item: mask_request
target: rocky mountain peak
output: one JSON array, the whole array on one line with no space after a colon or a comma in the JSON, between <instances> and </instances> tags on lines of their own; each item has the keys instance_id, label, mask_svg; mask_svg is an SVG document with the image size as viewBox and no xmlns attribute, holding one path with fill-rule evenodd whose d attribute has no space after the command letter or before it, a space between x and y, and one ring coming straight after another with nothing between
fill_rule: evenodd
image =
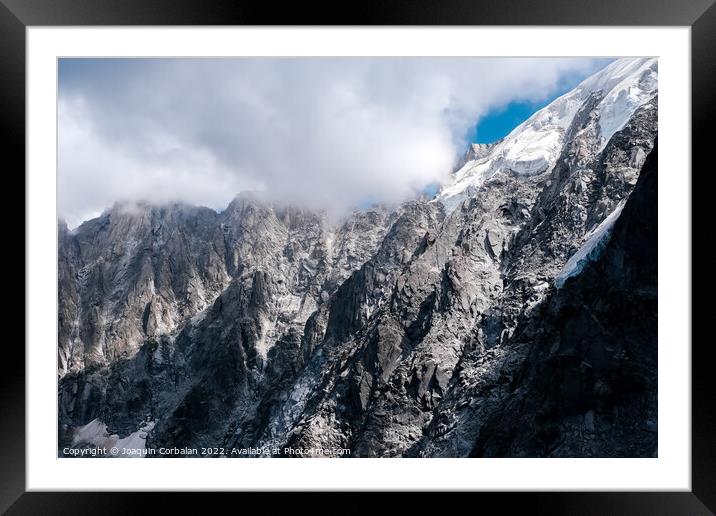
<instances>
[{"instance_id":1,"label":"rocky mountain peak","mask_svg":"<svg viewBox=\"0 0 716 516\"><path fill-rule=\"evenodd\" d=\"M636 110L651 101L656 94L657 82L657 60L653 58L630 59L626 58L616 60L599 72L585 80L572 90L551 102L513 130L506 137L492 145L484 146L477 151L471 148L468 152L469 159L453 176L450 183L444 185L437 197L449 210L454 209L490 177L500 173L512 173L523 176L547 173L553 168L566 141L572 141L566 135L578 115L588 104L596 122L597 132L595 136L597 144L595 151L601 150L615 133L625 125Z\"/></svg>"}]
</instances>

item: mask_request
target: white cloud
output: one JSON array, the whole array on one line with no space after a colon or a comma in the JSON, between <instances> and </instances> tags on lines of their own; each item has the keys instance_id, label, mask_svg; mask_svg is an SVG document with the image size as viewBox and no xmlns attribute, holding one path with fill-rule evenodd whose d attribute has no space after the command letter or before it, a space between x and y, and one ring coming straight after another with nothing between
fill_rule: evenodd
<instances>
[{"instance_id":1,"label":"white cloud","mask_svg":"<svg viewBox=\"0 0 716 516\"><path fill-rule=\"evenodd\" d=\"M539 100L555 92L565 77L587 74L604 62L586 59L424 58L416 59L372 58L300 59L61 60L59 112L59 214L73 226L120 200L145 200L158 203L177 200L223 209L241 189L262 190L279 200L341 212L367 200L396 201L411 196L427 184L444 179L465 143L464 134L490 109L515 100Z\"/></svg>"}]
</instances>

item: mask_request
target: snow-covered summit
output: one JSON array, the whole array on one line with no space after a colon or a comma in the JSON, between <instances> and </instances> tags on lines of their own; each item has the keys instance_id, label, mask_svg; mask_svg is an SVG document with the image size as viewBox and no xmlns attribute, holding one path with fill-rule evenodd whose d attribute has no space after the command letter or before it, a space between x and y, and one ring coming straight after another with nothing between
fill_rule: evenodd
<instances>
[{"instance_id":1,"label":"snow-covered summit","mask_svg":"<svg viewBox=\"0 0 716 516\"><path fill-rule=\"evenodd\" d=\"M657 58L622 58L614 61L600 71L586 79L576 87L537 112L489 149L488 153L474 153L475 158L466 162L452 177L452 182L444 186L436 198L442 202L448 211L452 211L475 189L496 173L508 170L521 175L534 175L550 170L560 155L566 133L580 109L594 93L601 92L601 99L595 108L598 118L598 125L601 150L613 135L623 127L639 107L652 99L657 92Z\"/></svg>"}]
</instances>

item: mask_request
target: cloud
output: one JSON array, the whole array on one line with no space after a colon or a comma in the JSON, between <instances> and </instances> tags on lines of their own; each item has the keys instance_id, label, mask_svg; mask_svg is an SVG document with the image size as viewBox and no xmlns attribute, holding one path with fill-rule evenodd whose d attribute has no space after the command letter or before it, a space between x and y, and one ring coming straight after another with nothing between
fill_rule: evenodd
<instances>
[{"instance_id":1,"label":"cloud","mask_svg":"<svg viewBox=\"0 0 716 516\"><path fill-rule=\"evenodd\" d=\"M556 93L568 78L581 77L604 65L604 60L549 58L240 58L232 59L61 59L60 64L59 104L59 212L73 226L97 214L117 201L186 202L222 209L240 190L260 190L273 199L341 213L367 201L396 202L414 195L428 184L446 179L457 155L464 150L466 133L487 111L514 101L538 101Z\"/></svg>"}]
</instances>

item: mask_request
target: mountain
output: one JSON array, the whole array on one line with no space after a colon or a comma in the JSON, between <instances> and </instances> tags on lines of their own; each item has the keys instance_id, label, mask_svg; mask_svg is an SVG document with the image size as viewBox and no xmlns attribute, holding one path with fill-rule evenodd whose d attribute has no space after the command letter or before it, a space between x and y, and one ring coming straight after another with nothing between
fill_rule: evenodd
<instances>
[{"instance_id":1,"label":"mountain","mask_svg":"<svg viewBox=\"0 0 716 516\"><path fill-rule=\"evenodd\" d=\"M439 196L440 201L451 210L457 206L487 179L502 171L525 175L541 174L553 167L560 156L565 143L577 135L570 133L576 117L586 110L594 116L593 124L582 129L593 132L589 143L595 147L583 151L594 153L602 150L611 137L628 122L636 110L653 99L657 90L657 59L623 59L615 61L596 74L585 80L574 89L537 112L501 140L491 145L475 144L469 149L453 183L444 187Z\"/></svg>"},{"instance_id":2,"label":"mountain","mask_svg":"<svg viewBox=\"0 0 716 516\"><path fill-rule=\"evenodd\" d=\"M128 442L139 450L175 449L184 457L203 447L219 447L226 456L322 454L327 450L350 450L350 456L652 456L656 449L656 201L657 63L655 59L619 59L529 118L498 143L471 146L457 170L435 198L355 212L337 224L323 214L267 202L260 195L240 194L223 212L185 205L119 204L73 231L59 226L59 425L61 450Z\"/></svg>"}]
</instances>

